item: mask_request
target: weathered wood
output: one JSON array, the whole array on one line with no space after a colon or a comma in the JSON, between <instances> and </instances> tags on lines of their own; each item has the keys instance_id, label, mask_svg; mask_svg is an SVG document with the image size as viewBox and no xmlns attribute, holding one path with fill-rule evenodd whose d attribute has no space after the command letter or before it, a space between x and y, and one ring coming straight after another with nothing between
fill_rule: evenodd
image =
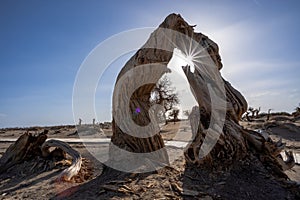
<instances>
[{"instance_id":1,"label":"weathered wood","mask_svg":"<svg viewBox=\"0 0 300 200\"><path fill-rule=\"evenodd\" d=\"M20 136L16 142L9 146L9 147L0 159L0 173L2 173L11 167L25 160L27 160L41 154L40 146L42 145L47 138L47 131L45 131L34 137L31 133L27 132Z\"/></svg>"},{"instance_id":2,"label":"weathered wood","mask_svg":"<svg viewBox=\"0 0 300 200\"><path fill-rule=\"evenodd\" d=\"M160 63L164 69L172 56L172 52L175 47L181 48L189 45L174 44L183 39L183 36L170 35L166 36L166 32L159 30L162 28L176 31L190 38L188 41L193 41L207 51L209 59L200 56L193 61L201 65L192 70L190 65L183 68L192 92L198 104L198 109L193 109L190 118L194 139L186 150L185 155L187 162L197 165L203 164L219 166L230 166L235 162L254 152L259 155L262 160L268 160L269 166L273 166L278 170L288 168L283 161L278 162L278 153L282 150L282 146L278 145L255 132L243 129L238 123L242 116L247 110L248 105L245 99L241 93L231 86L232 85L221 77L219 70L223 67L219 53L218 45L202 33L195 33L193 27L186 23L180 15L170 14L164 21L151 35L143 47L128 61L119 74L117 82L131 70L143 65L151 63ZM113 111L113 132L112 141L114 145L127 151L139 153L150 152L163 148L164 144L161 136L157 133L150 137L146 138L135 137L126 132L121 129L115 119L117 117ZM145 126L152 121L148 113L150 106L149 100L151 91L154 87L154 84L145 84L137 89L130 98L129 106L131 111L131 115L124 116L123 120L130 118L135 120L135 123L141 126ZM147 76L156 76L156 81L162 76L154 72L149 74L141 72L139 73L131 73L130 79L133 84L142 77ZM211 87L217 95L225 96L218 105L214 105L211 98ZM205 143L208 136L218 138L216 143L212 149L209 149ZM138 115L134 117L134 111L136 107L142 108L142 112ZM127 98L126 95L119 99L120 103ZM152 47L156 45L162 48L156 49ZM213 141L215 138L208 138L208 141ZM210 152L203 153L205 149ZM217 109L217 112L213 112L213 109ZM204 150L200 149L204 144ZM115 110L120 109L120 107L116 107ZM118 96L118 92L113 95ZM215 122L210 120L214 118ZM152 70L153 66L149 65ZM202 59L206 59L204 63ZM221 113L225 110L225 114ZM220 122L224 122L224 126ZM124 88L125 91L127 84Z\"/></svg>"},{"instance_id":3,"label":"weathered wood","mask_svg":"<svg viewBox=\"0 0 300 200\"><path fill-rule=\"evenodd\" d=\"M49 140L44 143L43 144L41 148L42 152L42 155L45 157L49 156L50 154L49 148L52 147L56 147L62 149L65 153L69 154L72 158L72 165L67 168L59 175L59 179L62 180L70 181L73 176L77 175L81 167L82 162L82 158L79 152L70 147L68 144L62 141L51 139L53 140Z\"/></svg>"},{"instance_id":4,"label":"weathered wood","mask_svg":"<svg viewBox=\"0 0 300 200\"><path fill-rule=\"evenodd\" d=\"M9 147L0 159L0 173L4 172L13 166L19 163L26 161L34 161L37 156L42 157L46 159L56 161L52 159L59 158L65 158L65 153L69 154L72 158L72 164L61 173L59 177L60 180L65 180L69 181L73 176L77 175L81 167L82 162L82 158L79 152L73 149L66 143L61 141L55 140L50 140L46 141L47 137L47 130L35 136L28 132L25 133L18 138L18 140ZM56 147L56 149L50 152L49 149L51 147ZM47 162L43 163L46 164ZM47 166L44 167L47 168Z\"/></svg>"}]
</instances>

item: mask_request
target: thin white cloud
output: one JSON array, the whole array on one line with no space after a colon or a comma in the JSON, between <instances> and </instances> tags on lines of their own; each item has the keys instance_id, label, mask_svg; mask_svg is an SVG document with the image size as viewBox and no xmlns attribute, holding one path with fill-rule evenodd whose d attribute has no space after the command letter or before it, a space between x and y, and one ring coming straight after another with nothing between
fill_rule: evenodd
<instances>
[{"instance_id":1,"label":"thin white cloud","mask_svg":"<svg viewBox=\"0 0 300 200\"><path fill-rule=\"evenodd\" d=\"M268 96L273 96L280 95L280 93L275 91L261 91L263 92L250 93L248 97L251 98L258 98Z\"/></svg>"},{"instance_id":2,"label":"thin white cloud","mask_svg":"<svg viewBox=\"0 0 300 200\"><path fill-rule=\"evenodd\" d=\"M287 89L289 88L276 88L268 89L257 87L249 87L249 89L248 90L240 89L239 90L246 99L248 103L249 106L256 107L262 107L262 110L266 111L267 109L271 108L276 111L285 111L289 112L293 111L295 107L299 104L300 95L299 91L298 93L293 93L292 90Z\"/></svg>"},{"instance_id":3,"label":"thin white cloud","mask_svg":"<svg viewBox=\"0 0 300 200\"><path fill-rule=\"evenodd\" d=\"M261 74L266 74L266 77L268 77L268 74L272 72L284 71L293 73L291 70L295 69L300 67L300 62L291 62L271 60L267 61L257 60L258 61L238 62L224 67L221 72L224 76L229 78L240 77L245 77L245 75L250 76Z\"/></svg>"}]
</instances>

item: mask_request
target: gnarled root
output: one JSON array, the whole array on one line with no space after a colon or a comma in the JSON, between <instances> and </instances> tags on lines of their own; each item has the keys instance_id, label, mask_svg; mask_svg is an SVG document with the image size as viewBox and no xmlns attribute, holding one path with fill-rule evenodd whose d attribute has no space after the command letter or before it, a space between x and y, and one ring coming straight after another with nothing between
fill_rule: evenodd
<instances>
[{"instance_id":1,"label":"gnarled root","mask_svg":"<svg viewBox=\"0 0 300 200\"><path fill-rule=\"evenodd\" d=\"M272 141L270 138L266 138L264 134L261 134L254 131L245 130L244 129L243 134L247 141L254 146L254 147L258 152L262 152L264 155L263 157L267 156L270 158L267 160L272 160L284 171L285 171L292 168L295 164L294 158L292 153L290 152L284 152L287 158L285 162L280 154L283 150L285 146L285 143L282 143L282 139L276 142Z\"/></svg>"}]
</instances>

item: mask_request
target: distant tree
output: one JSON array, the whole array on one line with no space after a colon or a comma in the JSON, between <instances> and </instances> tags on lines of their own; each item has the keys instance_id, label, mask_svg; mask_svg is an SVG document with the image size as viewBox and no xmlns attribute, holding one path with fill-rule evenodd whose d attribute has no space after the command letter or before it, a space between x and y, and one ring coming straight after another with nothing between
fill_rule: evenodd
<instances>
[{"instance_id":1,"label":"distant tree","mask_svg":"<svg viewBox=\"0 0 300 200\"><path fill-rule=\"evenodd\" d=\"M295 112L292 113L292 115L296 117L300 115L300 104L299 106L295 108Z\"/></svg>"},{"instance_id":2,"label":"distant tree","mask_svg":"<svg viewBox=\"0 0 300 200\"><path fill-rule=\"evenodd\" d=\"M300 113L300 107L296 107L295 109L296 113Z\"/></svg>"},{"instance_id":3,"label":"distant tree","mask_svg":"<svg viewBox=\"0 0 300 200\"><path fill-rule=\"evenodd\" d=\"M253 107L249 107L248 110L252 113L252 117L254 117L255 113L255 109Z\"/></svg>"},{"instance_id":4,"label":"distant tree","mask_svg":"<svg viewBox=\"0 0 300 200\"><path fill-rule=\"evenodd\" d=\"M151 97L150 101L154 104L158 104L162 106L163 106L164 110L163 115L164 119L166 119L166 113L174 108L179 102L178 94L179 93L175 92L176 88L172 86L172 84L170 80L167 76L165 76L161 79L160 79L155 88L152 90ZM165 120L166 122L167 125L167 120Z\"/></svg>"},{"instance_id":5,"label":"distant tree","mask_svg":"<svg viewBox=\"0 0 300 200\"><path fill-rule=\"evenodd\" d=\"M261 108L260 106L258 109L254 109L254 113L256 118L257 118Z\"/></svg>"},{"instance_id":6,"label":"distant tree","mask_svg":"<svg viewBox=\"0 0 300 200\"><path fill-rule=\"evenodd\" d=\"M165 114L164 110L161 110L156 113L156 118L157 122L161 124L162 123L166 124L167 122L165 115Z\"/></svg>"},{"instance_id":7,"label":"distant tree","mask_svg":"<svg viewBox=\"0 0 300 200\"><path fill-rule=\"evenodd\" d=\"M179 109L176 109L176 108L172 110L169 114L169 118L172 118L174 123L174 125L177 120L178 122Z\"/></svg>"},{"instance_id":8,"label":"distant tree","mask_svg":"<svg viewBox=\"0 0 300 200\"><path fill-rule=\"evenodd\" d=\"M249 116L250 112L246 112L245 116L248 122L251 122L252 121Z\"/></svg>"},{"instance_id":9,"label":"distant tree","mask_svg":"<svg viewBox=\"0 0 300 200\"><path fill-rule=\"evenodd\" d=\"M183 113L183 115L187 117L188 118L189 118L191 111L189 110L184 110Z\"/></svg>"}]
</instances>

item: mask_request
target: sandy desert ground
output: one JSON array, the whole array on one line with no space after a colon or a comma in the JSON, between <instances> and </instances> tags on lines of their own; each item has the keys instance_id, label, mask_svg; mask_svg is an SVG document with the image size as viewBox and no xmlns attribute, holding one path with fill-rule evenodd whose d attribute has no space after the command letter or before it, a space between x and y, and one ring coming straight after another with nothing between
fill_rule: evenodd
<instances>
[{"instance_id":1,"label":"sandy desert ground","mask_svg":"<svg viewBox=\"0 0 300 200\"><path fill-rule=\"evenodd\" d=\"M290 116L274 115L266 122L266 116L254 119L252 122L242 121L239 123L247 129L258 130L264 129L270 136L273 140L277 141L280 137L286 145L286 150L293 151L297 164L291 169L285 172L293 182L288 186L279 182L263 170L263 171L255 165L256 159L251 157L237 163L235 168L222 174L204 169L192 170L191 166L187 166L182 155L177 155L177 151L182 152L182 147L169 147L170 152L175 158L171 166L161 169L154 173L136 174L130 174L115 172L113 177L100 177L103 167L99 161L92 156L85 146L81 143L69 142L71 146L82 154L84 160L81 172L84 178L76 178L71 182L64 182L55 180L59 173L70 164L67 162L62 162L49 168L42 167L46 164L42 159L38 162L27 161L13 166L4 173L0 174L0 199L252 199L254 198L259 199L267 197L271 199L295 199L299 197L300 172L300 118L296 119ZM75 126L68 126L39 127L23 128L9 128L0 130L0 157L13 142L8 140L17 138L28 130L34 134L41 132L45 129L49 130L48 138L65 139L79 138L77 131ZM174 139L175 135L177 141L184 141L189 137L191 130L187 122L170 123L161 130L162 135L166 141ZM105 137L109 138L112 134L111 128L107 127L103 129ZM103 133L95 131L87 137L94 137ZM90 127L87 124L82 126Z\"/></svg>"}]
</instances>

